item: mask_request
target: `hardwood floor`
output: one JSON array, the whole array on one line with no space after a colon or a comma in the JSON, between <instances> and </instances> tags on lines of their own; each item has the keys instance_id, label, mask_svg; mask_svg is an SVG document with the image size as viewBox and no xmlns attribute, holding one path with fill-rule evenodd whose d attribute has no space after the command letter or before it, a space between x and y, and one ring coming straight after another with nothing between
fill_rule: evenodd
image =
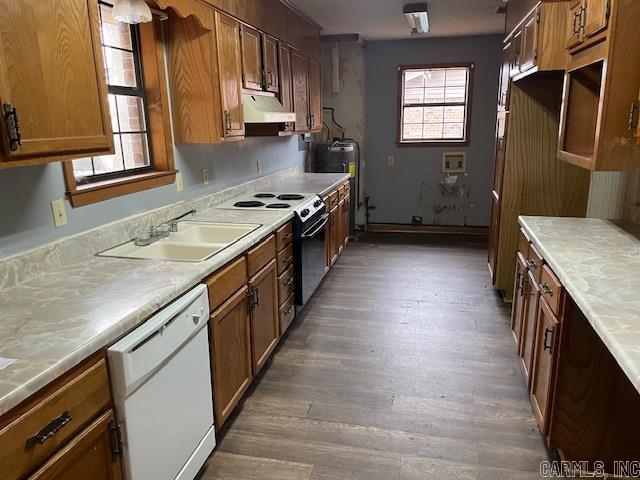
<instances>
[{"instance_id":1,"label":"hardwood floor","mask_svg":"<svg viewBox=\"0 0 640 480\"><path fill-rule=\"evenodd\" d=\"M548 458L534 419L509 328L509 312L491 286L486 264L486 244L473 239L425 238L381 234L364 237L360 242L350 244L285 338L238 411L218 438L219 444L202 477L207 480L256 479L326 480L331 479L377 480L452 479L539 479L539 462Z\"/></svg>"}]
</instances>

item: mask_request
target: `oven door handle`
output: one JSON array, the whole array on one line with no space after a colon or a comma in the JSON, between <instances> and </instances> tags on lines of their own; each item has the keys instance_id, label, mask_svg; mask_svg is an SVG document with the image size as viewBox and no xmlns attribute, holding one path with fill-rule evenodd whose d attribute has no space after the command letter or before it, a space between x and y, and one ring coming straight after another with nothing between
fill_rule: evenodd
<instances>
[{"instance_id":1,"label":"oven door handle","mask_svg":"<svg viewBox=\"0 0 640 480\"><path fill-rule=\"evenodd\" d=\"M322 216L320 220L301 235L302 240L308 239L313 237L325 227L328 222L329 218L329 214L327 213ZM313 230L309 234L309 230Z\"/></svg>"}]
</instances>

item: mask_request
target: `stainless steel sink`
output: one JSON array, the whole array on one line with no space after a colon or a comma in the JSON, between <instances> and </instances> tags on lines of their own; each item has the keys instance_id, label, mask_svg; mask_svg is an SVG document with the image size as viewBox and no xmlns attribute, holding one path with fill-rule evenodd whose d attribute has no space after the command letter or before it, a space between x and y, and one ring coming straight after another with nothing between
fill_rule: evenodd
<instances>
[{"instance_id":1,"label":"stainless steel sink","mask_svg":"<svg viewBox=\"0 0 640 480\"><path fill-rule=\"evenodd\" d=\"M137 246L133 240L97 254L104 257L113 257L162 260L188 262L198 262L206 260L230 245L259 228L261 225L246 224L208 223L206 222L187 221L178 223L178 231L170 234L165 238L146 246Z\"/></svg>"}]
</instances>

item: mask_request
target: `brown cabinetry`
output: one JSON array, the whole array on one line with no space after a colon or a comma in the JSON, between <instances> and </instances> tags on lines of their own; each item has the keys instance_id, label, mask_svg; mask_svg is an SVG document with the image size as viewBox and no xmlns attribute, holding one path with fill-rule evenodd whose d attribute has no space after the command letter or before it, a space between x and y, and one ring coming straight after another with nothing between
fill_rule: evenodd
<instances>
[{"instance_id":1,"label":"brown cabinetry","mask_svg":"<svg viewBox=\"0 0 640 480\"><path fill-rule=\"evenodd\" d=\"M0 119L0 168L21 165L45 163L75 156L102 155L113 151L113 141L98 23L98 2L87 0L25 0L3 2L0 18L0 94L2 112Z\"/></svg>"},{"instance_id":2,"label":"brown cabinetry","mask_svg":"<svg viewBox=\"0 0 640 480\"><path fill-rule=\"evenodd\" d=\"M274 259L249 281L249 294L251 309L251 343L253 374L257 375L264 365L277 344L279 337L278 281L276 269L276 260Z\"/></svg>"},{"instance_id":3,"label":"brown cabinetry","mask_svg":"<svg viewBox=\"0 0 640 480\"><path fill-rule=\"evenodd\" d=\"M290 46L280 43L279 48L279 57L280 61L279 65L280 85L280 100L284 107L285 111L290 112L294 112L293 91L292 66L292 50ZM284 127L285 131L293 130L295 123L293 122L287 122Z\"/></svg>"},{"instance_id":4,"label":"brown cabinetry","mask_svg":"<svg viewBox=\"0 0 640 480\"><path fill-rule=\"evenodd\" d=\"M251 341L247 289L246 284L230 298L211 315L210 324L213 372L214 404L216 427L220 429L247 389L253 377L252 372Z\"/></svg>"},{"instance_id":5,"label":"brown cabinetry","mask_svg":"<svg viewBox=\"0 0 640 480\"><path fill-rule=\"evenodd\" d=\"M312 58L308 58L308 85L309 107L309 128L313 131L318 131L322 129L322 104L321 95L322 91L321 80L321 69L319 60Z\"/></svg>"},{"instance_id":6,"label":"brown cabinetry","mask_svg":"<svg viewBox=\"0 0 640 480\"><path fill-rule=\"evenodd\" d=\"M528 294L527 289L528 285L527 276L527 267L525 258L521 252L518 252L516 260L516 272L514 290L514 296L512 308L511 326L518 350L521 344L523 321L526 309L526 302Z\"/></svg>"},{"instance_id":7,"label":"brown cabinetry","mask_svg":"<svg viewBox=\"0 0 640 480\"><path fill-rule=\"evenodd\" d=\"M309 94L308 61L306 56L296 50L292 50L291 57L292 79L292 92L293 108L296 115L296 119L294 128L296 132L308 132L310 127L309 100Z\"/></svg>"},{"instance_id":8,"label":"brown cabinetry","mask_svg":"<svg viewBox=\"0 0 640 480\"><path fill-rule=\"evenodd\" d=\"M242 24L240 28L242 60L242 81L244 89L259 90L263 89L261 46L262 42L261 35L257 30L246 25Z\"/></svg>"},{"instance_id":9,"label":"brown cabinetry","mask_svg":"<svg viewBox=\"0 0 640 480\"><path fill-rule=\"evenodd\" d=\"M219 12L215 12L215 25L217 42L218 70L220 85L221 104L223 124L223 137L235 137L244 135L244 125L242 101L242 87L241 83L242 61L240 42L240 25L238 21Z\"/></svg>"},{"instance_id":10,"label":"brown cabinetry","mask_svg":"<svg viewBox=\"0 0 640 480\"><path fill-rule=\"evenodd\" d=\"M279 94L279 79L278 56L278 42L275 38L265 34L263 34L263 53L265 84L265 90L272 93Z\"/></svg>"}]
</instances>

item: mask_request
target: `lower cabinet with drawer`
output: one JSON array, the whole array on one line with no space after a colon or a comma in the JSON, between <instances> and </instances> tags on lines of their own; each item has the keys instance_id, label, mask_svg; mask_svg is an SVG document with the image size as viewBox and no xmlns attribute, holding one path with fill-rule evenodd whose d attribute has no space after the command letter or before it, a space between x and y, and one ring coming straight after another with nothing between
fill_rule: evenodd
<instances>
[{"instance_id":1,"label":"lower cabinet with drawer","mask_svg":"<svg viewBox=\"0 0 640 480\"><path fill-rule=\"evenodd\" d=\"M106 361L101 357L91 359L62 377L17 408L16 414L6 414L0 424L0 470L3 480L15 480L25 478L71 480L89 478L99 480L118 480L122 478L119 443L113 441L118 432L113 413Z\"/></svg>"}]
</instances>

